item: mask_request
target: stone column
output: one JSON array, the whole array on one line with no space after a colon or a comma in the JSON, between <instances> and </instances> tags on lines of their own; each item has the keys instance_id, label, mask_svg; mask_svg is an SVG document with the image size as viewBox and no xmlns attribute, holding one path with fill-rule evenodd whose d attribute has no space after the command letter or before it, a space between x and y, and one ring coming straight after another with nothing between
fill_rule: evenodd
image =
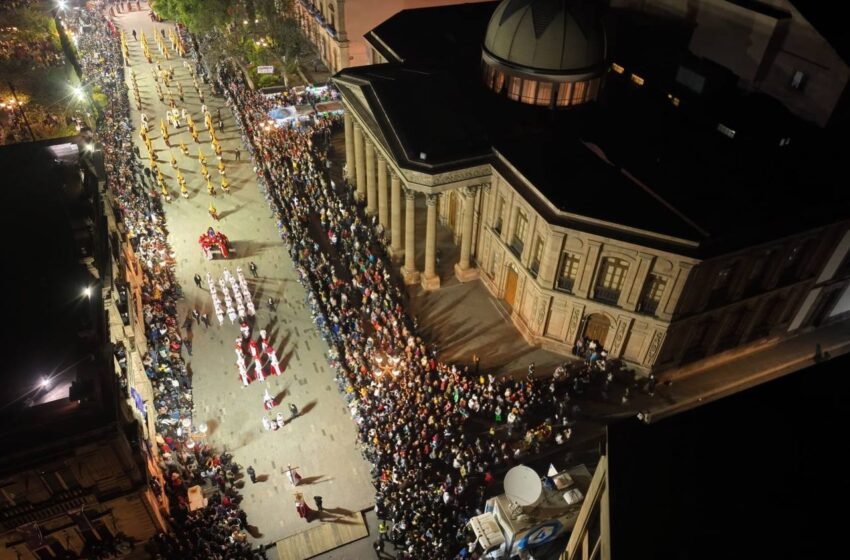
<instances>
[{"instance_id":1,"label":"stone column","mask_svg":"<svg viewBox=\"0 0 850 560\"><path fill-rule=\"evenodd\" d=\"M460 256L459 261L455 266L455 273L458 279L462 282L473 280L478 277L478 269L470 267L470 260L473 229L473 220L475 196L477 187L466 187L461 190L463 204L462 213L462 232Z\"/></svg>"},{"instance_id":2,"label":"stone column","mask_svg":"<svg viewBox=\"0 0 850 560\"><path fill-rule=\"evenodd\" d=\"M436 272L436 237L437 215L437 207L438 195L429 193L426 197L427 212L426 243L425 255L424 276L422 282L423 289L428 290L438 289L440 285L440 279Z\"/></svg>"},{"instance_id":3,"label":"stone column","mask_svg":"<svg viewBox=\"0 0 850 560\"><path fill-rule=\"evenodd\" d=\"M415 261L415 203L416 191L405 189L406 204L405 229L405 250L404 254L405 262L403 271L405 284L415 284L419 282L420 275L416 268Z\"/></svg>"},{"instance_id":4,"label":"stone column","mask_svg":"<svg viewBox=\"0 0 850 560\"><path fill-rule=\"evenodd\" d=\"M354 139L355 163L355 169L356 173L354 177L355 181L357 198L361 200L365 198L366 190L366 174L364 136L361 126L355 122L353 135Z\"/></svg>"},{"instance_id":5,"label":"stone column","mask_svg":"<svg viewBox=\"0 0 850 560\"><path fill-rule=\"evenodd\" d=\"M348 109L345 109L344 118L345 148L347 177L350 182L354 182L356 178L356 166L354 140L354 125L352 117Z\"/></svg>"},{"instance_id":6,"label":"stone column","mask_svg":"<svg viewBox=\"0 0 850 560\"><path fill-rule=\"evenodd\" d=\"M379 155L377 161L377 194L379 222L385 230L389 229L389 214L387 190L387 163L385 159Z\"/></svg>"},{"instance_id":7,"label":"stone column","mask_svg":"<svg viewBox=\"0 0 850 560\"><path fill-rule=\"evenodd\" d=\"M377 211L376 180L376 155L374 147L371 141L367 139L365 145L366 186L366 192L367 204L366 213L373 216Z\"/></svg>"},{"instance_id":8,"label":"stone column","mask_svg":"<svg viewBox=\"0 0 850 560\"><path fill-rule=\"evenodd\" d=\"M402 212L401 207L401 182L399 177L395 174L391 172L391 243L390 254L396 259L401 257L404 253L402 244L401 221L401 216Z\"/></svg>"}]
</instances>

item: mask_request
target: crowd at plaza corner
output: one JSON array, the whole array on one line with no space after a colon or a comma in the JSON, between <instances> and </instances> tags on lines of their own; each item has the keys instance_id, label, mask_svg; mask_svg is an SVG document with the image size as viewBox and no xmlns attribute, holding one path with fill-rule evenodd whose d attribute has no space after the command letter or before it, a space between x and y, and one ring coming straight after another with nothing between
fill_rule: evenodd
<instances>
[{"instance_id":1,"label":"crowd at plaza corner","mask_svg":"<svg viewBox=\"0 0 850 560\"><path fill-rule=\"evenodd\" d=\"M281 104L315 104L337 96L329 87L322 96L290 90L271 97L250 89L235 65L220 64L207 79L226 97L254 162L257 180L276 218L281 238L306 288L314 322L330 347L329 360L359 433L362 452L371 464L377 515L387 529L380 537L391 541L397 558L475 558L474 537L465 529L469 518L481 512L495 480L512 466L525 462L550 445L566 444L579 409L573 399L589 390L603 390L622 371L595 347L585 360L561 366L550 376L536 376L532 366L526 379L515 379L478 371L478 367L441 362L435 347L422 340L405 308L405 294L393 274L381 232L347 183L335 184L330 178L330 138L343 124L339 114L319 114L268 130L268 113ZM193 408L191 381L181 354L184 345L177 313L177 299L182 295L174 274L175 261L168 243L162 195L132 148L134 133L121 42L100 0L67 17L66 26L88 28L79 38L79 57L85 77L96 83L111 100L97 131L108 175L107 185L145 271L143 303L149 350L144 366L154 385L163 484L152 478L153 491L169 502L173 533L159 535L150 542L150 553L159 558L252 558L254 554L246 534L247 521L233 482L237 468L228 457L192 440ZM190 512L187 488L195 483L212 483L219 488L206 506ZM181 27L179 36L199 75L207 71L193 39ZM218 37L199 38L201 45Z\"/></svg>"}]
</instances>

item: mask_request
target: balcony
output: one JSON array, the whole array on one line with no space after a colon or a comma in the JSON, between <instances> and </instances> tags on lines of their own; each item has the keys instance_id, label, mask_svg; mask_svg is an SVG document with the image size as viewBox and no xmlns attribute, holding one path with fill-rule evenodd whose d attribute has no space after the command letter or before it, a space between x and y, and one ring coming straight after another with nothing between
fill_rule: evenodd
<instances>
[{"instance_id":1,"label":"balcony","mask_svg":"<svg viewBox=\"0 0 850 560\"><path fill-rule=\"evenodd\" d=\"M601 286L597 286L594 290L593 299L597 301L611 305L617 305L620 295L620 289L608 288Z\"/></svg>"},{"instance_id":2,"label":"balcony","mask_svg":"<svg viewBox=\"0 0 850 560\"><path fill-rule=\"evenodd\" d=\"M574 284L574 278L566 278L562 277L558 279L556 286L557 289L568 293L572 293L573 288Z\"/></svg>"},{"instance_id":3,"label":"balcony","mask_svg":"<svg viewBox=\"0 0 850 560\"><path fill-rule=\"evenodd\" d=\"M509 248L514 255L518 258L522 258L521 257L524 247L523 241L516 237L510 242Z\"/></svg>"},{"instance_id":4,"label":"balcony","mask_svg":"<svg viewBox=\"0 0 850 560\"><path fill-rule=\"evenodd\" d=\"M640 313L655 316L659 302L658 300L649 298L641 298L638 303L637 312Z\"/></svg>"}]
</instances>

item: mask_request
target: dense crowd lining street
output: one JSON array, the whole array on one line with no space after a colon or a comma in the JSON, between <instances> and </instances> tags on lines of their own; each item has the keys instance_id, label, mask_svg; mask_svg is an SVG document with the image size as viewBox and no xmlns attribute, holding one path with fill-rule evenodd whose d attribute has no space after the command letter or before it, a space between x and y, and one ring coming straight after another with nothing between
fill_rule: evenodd
<instances>
[{"instance_id":1,"label":"dense crowd lining street","mask_svg":"<svg viewBox=\"0 0 850 560\"><path fill-rule=\"evenodd\" d=\"M315 327L330 346L329 363L359 433L362 453L371 462L377 515L388 527L381 537L391 541L398 558L449 558L474 556L465 527L469 517L481 511L495 481L511 466L532 460L545 448L567 445L580 410L574 399L590 391L604 395L618 376L628 376L590 341L579 350L584 360L559 367L552 377L539 375L531 364L525 379L501 378L474 365L443 364L433 346L419 337L405 309L405 295L391 269L383 238L347 183L336 184L330 179L329 139L341 126L341 114L315 114L306 120L282 127L268 126L269 112L278 105L314 104L337 96L331 87L318 95L286 91L274 98L249 89L235 67L225 64L214 69L214 89L224 93L254 162L257 181L276 218L282 240L306 289ZM184 358L188 328L179 318L176 302L183 296L175 275L175 260L169 243L164 204L180 204L176 188L157 174L154 156L146 165L132 147L134 132L118 30L106 15L104 2L95 2L67 17L67 27L87 26L77 45L85 77L100 86L111 101L96 134L105 159L109 189L145 272L144 317L150 351L144 365L155 386L164 483L154 482L155 491L169 502L176 533L155 538L151 548L162 557L251 558L246 519L235 484L239 469L230 457L188 437L194 429L192 383ZM169 64L180 64L203 82L211 80L190 36L180 32L181 47L191 58L174 57ZM207 506L190 513L186 487L205 482L219 487ZM313 515L304 502L296 504L300 514ZM250 323L248 339L257 335L260 327ZM233 384L239 383L236 368L231 364Z\"/></svg>"}]
</instances>

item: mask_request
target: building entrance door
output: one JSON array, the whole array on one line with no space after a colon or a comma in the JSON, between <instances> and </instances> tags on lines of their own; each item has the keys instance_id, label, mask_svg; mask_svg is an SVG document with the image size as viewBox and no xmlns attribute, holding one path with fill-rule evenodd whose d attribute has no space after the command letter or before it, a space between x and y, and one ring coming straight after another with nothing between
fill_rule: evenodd
<instances>
[{"instance_id":1,"label":"building entrance door","mask_svg":"<svg viewBox=\"0 0 850 560\"><path fill-rule=\"evenodd\" d=\"M588 317L584 332L584 336L591 340L596 340L602 348L606 347L605 345L609 330L610 322L608 318L601 314L593 314Z\"/></svg>"},{"instance_id":2,"label":"building entrance door","mask_svg":"<svg viewBox=\"0 0 850 560\"><path fill-rule=\"evenodd\" d=\"M512 267L508 267L506 283L504 295L504 300L510 307L514 307L515 301L518 278L516 271Z\"/></svg>"}]
</instances>

